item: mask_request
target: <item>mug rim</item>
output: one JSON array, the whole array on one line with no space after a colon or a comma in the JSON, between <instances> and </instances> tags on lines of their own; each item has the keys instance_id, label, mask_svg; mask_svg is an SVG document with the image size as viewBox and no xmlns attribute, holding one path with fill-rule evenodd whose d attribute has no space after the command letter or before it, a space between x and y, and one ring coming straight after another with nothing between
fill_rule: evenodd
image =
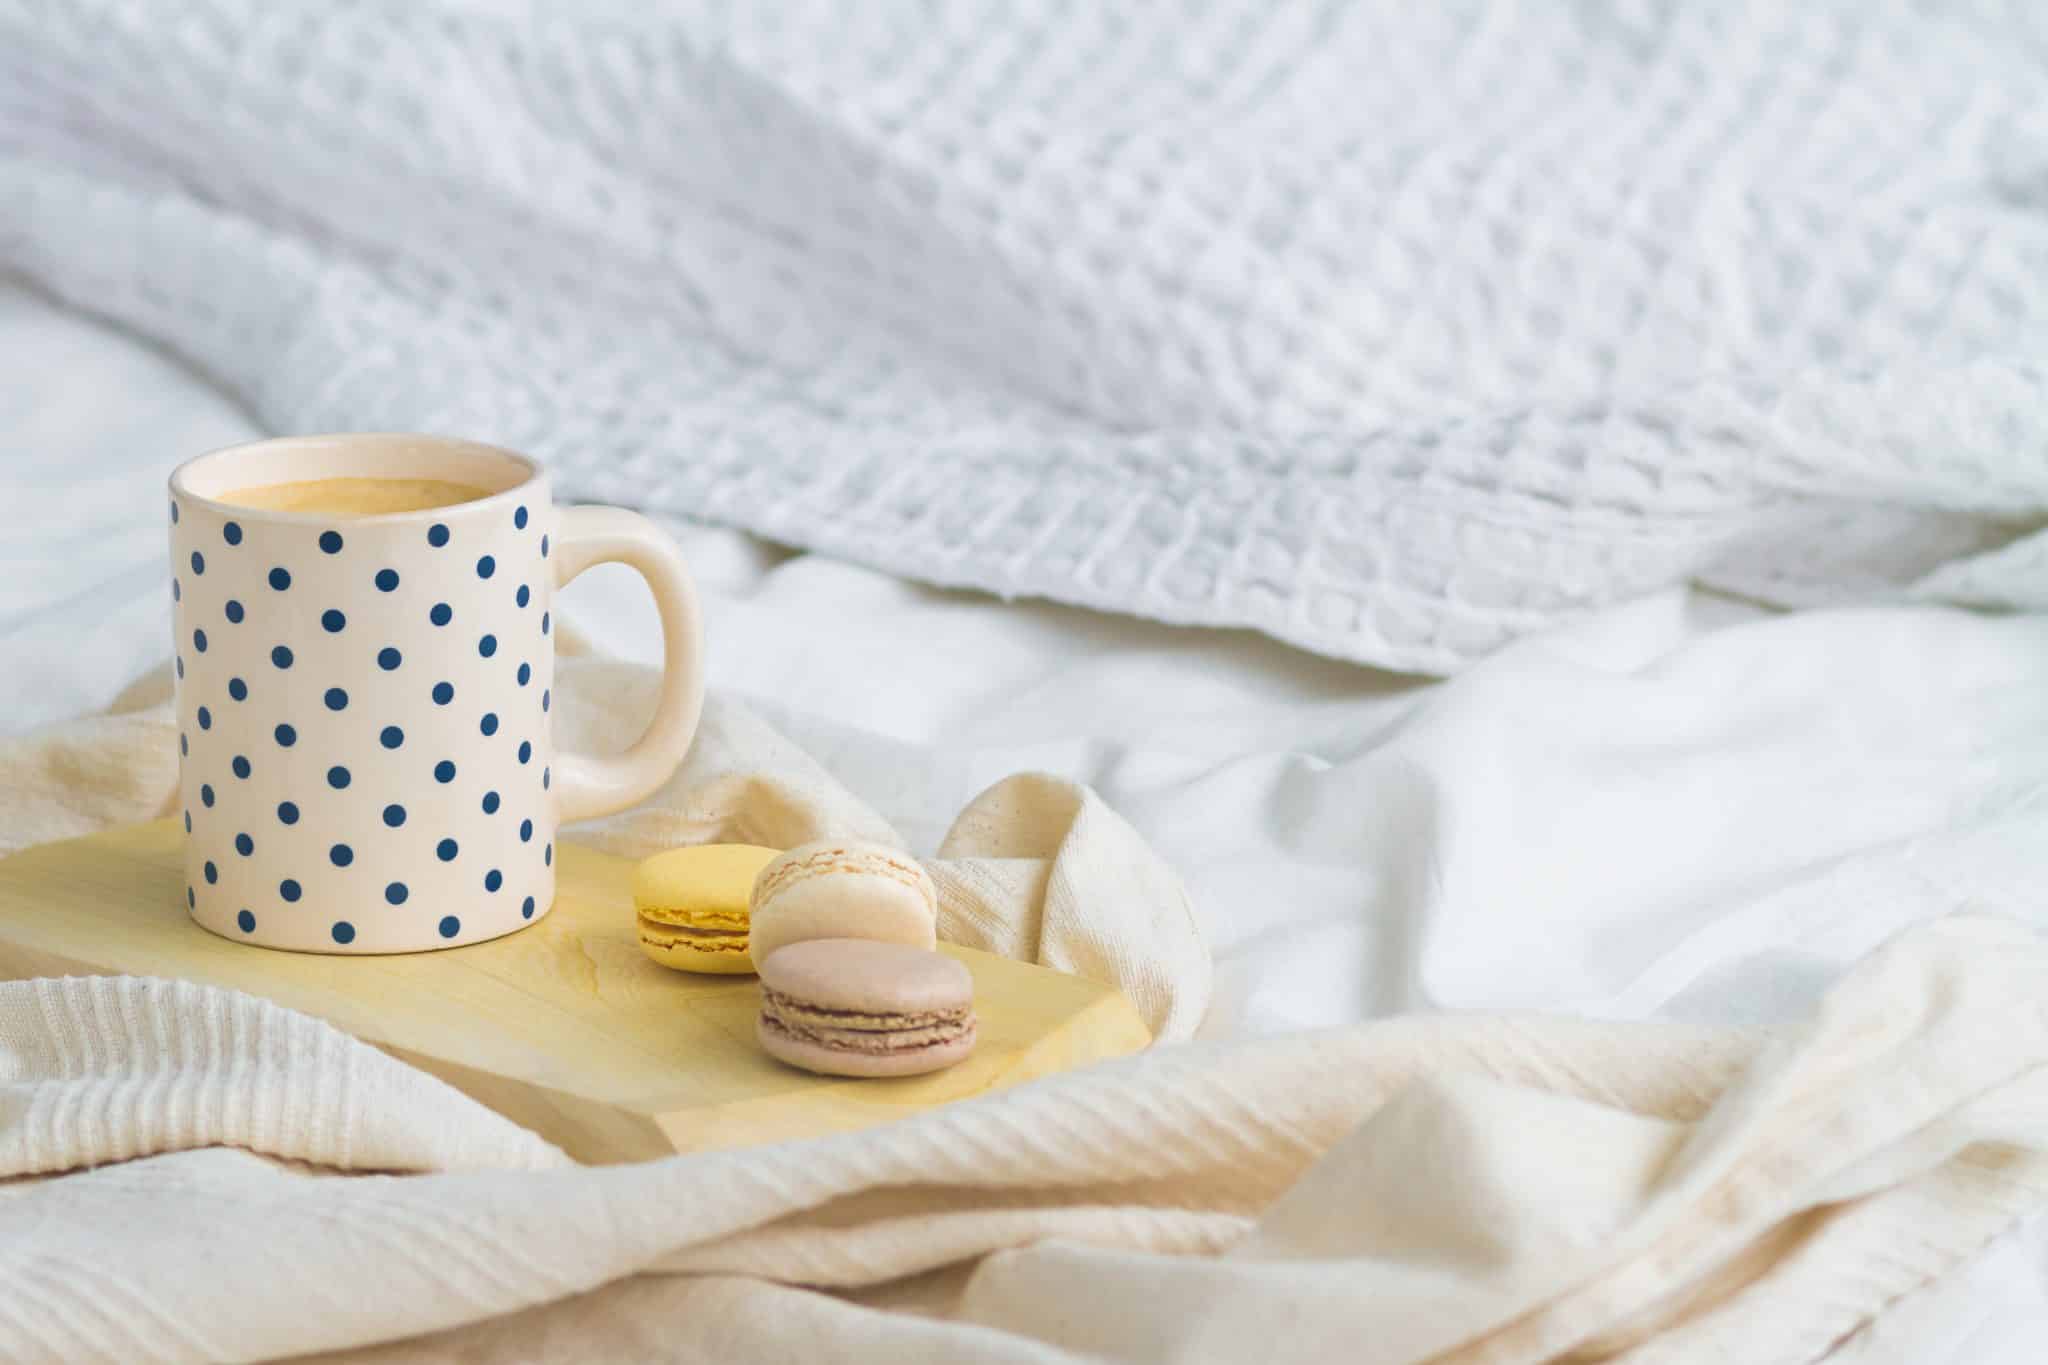
<instances>
[{"instance_id":1,"label":"mug rim","mask_svg":"<svg viewBox=\"0 0 2048 1365\"><path fill-rule=\"evenodd\" d=\"M514 482L485 496L457 503L405 511L350 516L347 520L356 525L402 524L437 520L515 501L540 483L546 471L534 458L506 448L465 438L392 431L312 433L273 437L221 446L184 460L170 474L167 487L172 495L231 519L323 527L334 522L332 514L264 509L227 502L193 491L189 479L213 462L264 452L345 444L367 444L375 446L422 445L499 460L517 467L522 475Z\"/></svg>"}]
</instances>

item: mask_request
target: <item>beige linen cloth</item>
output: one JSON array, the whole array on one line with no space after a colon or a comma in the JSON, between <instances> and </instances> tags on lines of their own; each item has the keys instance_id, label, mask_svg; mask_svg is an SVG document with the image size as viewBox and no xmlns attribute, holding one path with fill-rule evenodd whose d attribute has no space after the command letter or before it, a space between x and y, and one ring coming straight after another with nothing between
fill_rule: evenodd
<instances>
[{"instance_id":1,"label":"beige linen cloth","mask_svg":"<svg viewBox=\"0 0 2048 1365\"><path fill-rule=\"evenodd\" d=\"M854 1134L621 1167L584 1168L455 1091L309 1018L233 993L131 977L0 984L0 1226L0 1351L24 1359L242 1358L354 1348L376 1358L1071 1362L1195 1360L1785 1362L1818 1359L1890 1303L1938 1276L2048 1197L2048 946L2002 921L1961 917L1898 938L1839 984L1804 1030L1782 1036L1538 1017L1415 1017L1290 1038L1170 1047ZM1209 961L1179 884L1129 827L1084 788L1028 775L998 784L963 812L935 862L947 936L1120 984L1164 1039L1185 1038L1204 1010ZM892 836L883 820L740 706L715 700L686 770L644 808L585 827L580 836L625 854L687 840ZM118 712L0 748L0 831L15 845L157 814L175 779L172 731L154 679ZM644 671L583 657L563 662L566 740L582 746L632 734L652 692Z\"/></svg>"}]
</instances>

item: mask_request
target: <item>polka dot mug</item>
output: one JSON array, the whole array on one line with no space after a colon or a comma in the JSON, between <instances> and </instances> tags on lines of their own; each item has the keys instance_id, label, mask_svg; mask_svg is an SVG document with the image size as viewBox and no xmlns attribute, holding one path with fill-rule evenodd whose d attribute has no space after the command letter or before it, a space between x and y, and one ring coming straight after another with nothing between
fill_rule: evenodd
<instances>
[{"instance_id":1,"label":"polka dot mug","mask_svg":"<svg viewBox=\"0 0 2048 1365\"><path fill-rule=\"evenodd\" d=\"M407 435L333 435L271 440L215 452L182 464L169 481L176 691L189 914L207 931L271 948L350 954L408 952L468 944L509 933L542 918L553 905L559 824L624 809L668 780L693 739L702 704L701 625L693 585L676 547L642 516L612 507L555 507L542 468L521 455L466 441ZM655 716L636 745L614 758L554 751L554 590L597 562L631 565L650 583L665 633L665 676ZM219 500L234 489L335 478L437 480L482 490L484 497L422 510L364 517L260 510Z\"/></svg>"}]
</instances>

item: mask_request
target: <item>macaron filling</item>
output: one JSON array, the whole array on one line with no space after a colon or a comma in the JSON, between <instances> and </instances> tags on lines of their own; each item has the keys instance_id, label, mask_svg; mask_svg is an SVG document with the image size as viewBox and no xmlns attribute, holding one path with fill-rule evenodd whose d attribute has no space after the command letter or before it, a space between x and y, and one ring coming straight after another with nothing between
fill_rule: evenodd
<instances>
[{"instance_id":1,"label":"macaron filling","mask_svg":"<svg viewBox=\"0 0 2048 1365\"><path fill-rule=\"evenodd\" d=\"M637 916L643 944L659 947L680 946L685 945L696 951L724 951L745 952L748 945L748 931L744 916L737 917L737 923L718 923L715 916L712 923L702 924L679 923L642 912Z\"/></svg>"},{"instance_id":2,"label":"macaron filling","mask_svg":"<svg viewBox=\"0 0 2048 1365\"><path fill-rule=\"evenodd\" d=\"M949 1045L973 1038L976 1023L970 1007L896 1014L822 1008L765 988L762 993L761 1028L794 1041L837 1051L867 1055L885 1055Z\"/></svg>"}]
</instances>

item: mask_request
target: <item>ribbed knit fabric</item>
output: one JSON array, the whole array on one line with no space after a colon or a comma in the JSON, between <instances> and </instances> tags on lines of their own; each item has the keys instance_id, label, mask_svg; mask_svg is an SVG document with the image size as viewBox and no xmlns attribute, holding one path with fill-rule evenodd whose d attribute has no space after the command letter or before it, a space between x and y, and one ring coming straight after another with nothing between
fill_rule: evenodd
<instances>
[{"instance_id":1,"label":"ribbed knit fabric","mask_svg":"<svg viewBox=\"0 0 2048 1365\"><path fill-rule=\"evenodd\" d=\"M429 1082L376 1096L399 1111L372 1118L365 1047L314 1044L261 1123L186 1118L297 1023L270 1006L130 983L13 983L0 988L11 1043L22 1019L94 1017L98 995L170 1055L214 1059L186 1074L136 1074L113 1048L94 1051L102 1112L159 1132L268 1134L288 1150L447 1170L403 1179L308 1179L232 1153L192 1152L34 1183L0 1200L0 1346L17 1359L249 1358L443 1331L394 1355L614 1359L654 1352L690 1359L1144 1361L1206 1359L1538 1363L1574 1351L1635 1361L1806 1362L2048 1197L2048 947L1992 920L1954 920L1910 933L1850 975L1805 1030L1781 1040L1672 1026L1475 1016L1394 1021L1323 1035L1157 1052L852 1134L618 1168L480 1169L545 1165L546 1152ZM903 1287L936 1322L850 1302L830 1308L796 1285L865 1287L864 1299L919 1271L980 1260L976 1272ZM485 1321L655 1268L691 1276L651 1294L622 1286L563 1308L578 1332L537 1351L548 1317ZM103 1123L4 1149L126 1152L138 1146ZM66 1053L32 1041L4 1058L17 1085L49 1086ZM251 1021L201 1048L184 1039L241 1010Z\"/></svg>"},{"instance_id":2,"label":"ribbed knit fabric","mask_svg":"<svg viewBox=\"0 0 2048 1365\"><path fill-rule=\"evenodd\" d=\"M537 1169L567 1162L557 1150L433 1078L362 1045L322 1022L245 995L159 979L106 977L31 981L0 992L0 1168L7 1176L61 1171L220 1144L340 1169L368 1170Z\"/></svg>"},{"instance_id":3,"label":"ribbed knit fabric","mask_svg":"<svg viewBox=\"0 0 2048 1365\"><path fill-rule=\"evenodd\" d=\"M421 429L498 441L549 459L568 494L724 522L924 579L1198 624L1249 625L1309 648L1404 669L1453 670L1523 633L1692 577L1782 602L1911 597L2036 607L2048 602L2048 426L2043 7L1999 0L1697 3L1035 3L488 6L456 0L16 0L0 7L0 267L176 351L274 430Z\"/></svg>"}]
</instances>

